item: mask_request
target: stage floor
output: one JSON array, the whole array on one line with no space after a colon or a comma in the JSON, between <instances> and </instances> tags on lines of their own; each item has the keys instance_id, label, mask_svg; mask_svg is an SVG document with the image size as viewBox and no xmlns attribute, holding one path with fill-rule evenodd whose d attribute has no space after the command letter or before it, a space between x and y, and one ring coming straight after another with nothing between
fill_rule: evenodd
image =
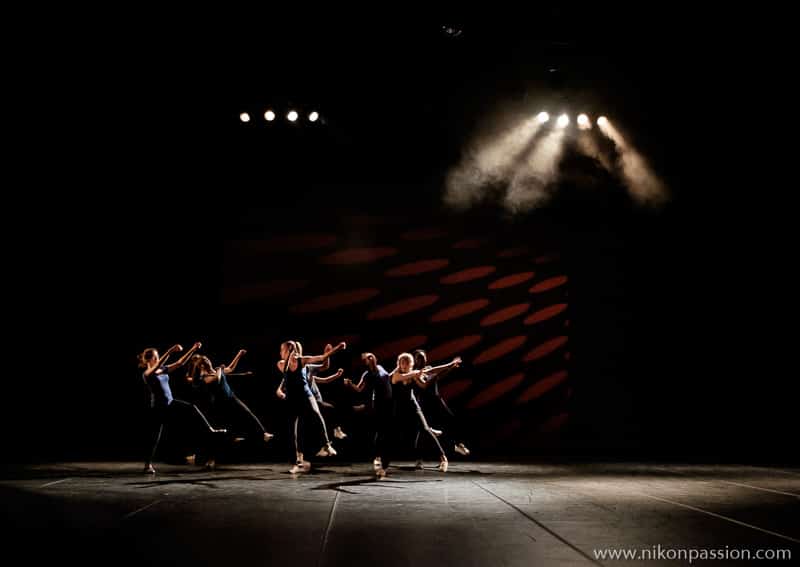
<instances>
[{"instance_id":1,"label":"stage floor","mask_svg":"<svg viewBox=\"0 0 800 567\"><path fill-rule=\"evenodd\" d=\"M0 470L2 502L2 538L7 559L17 553L25 564L68 560L78 565L295 565L454 566L611 565L681 565L689 562L667 558L679 553L726 553L729 559L701 562L712 565L750 565L758 562L730 559L743 549L752 554L790 550L793 559L768 561L763 564L787 565L800 563L800 469L756 466L620 463L473 463L452 461L449 473L438 473L434 462L417 472L409 462L400 462L385 479L375 480L369 463L321 465L310 474L292 476L285 464L222 465L213 473L186 466L158 465L157 476L141 474L141 463L70 463L5 467ZM598 552L651 553L656 559L601 559Z\"/></svg>"}]
</instances>

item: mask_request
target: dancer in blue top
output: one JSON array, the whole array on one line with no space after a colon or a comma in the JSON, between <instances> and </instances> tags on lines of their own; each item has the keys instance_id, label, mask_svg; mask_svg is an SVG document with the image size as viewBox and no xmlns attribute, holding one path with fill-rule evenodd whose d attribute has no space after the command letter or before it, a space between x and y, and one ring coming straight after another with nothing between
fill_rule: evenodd
<instances>
[{"instance_id":1,"label":"dancer in blue top","mask_svg":"<svg viewBox=\"0 0 800 567\"><path fill-rule=\"evenodd\" d=\"M299 428L300 418L309 409L321 431L322 447L316 455L320 457L335 456L337 453L329 439L326 426L315 397L303 369L305 365L323 362L339 350L346 348L346 344L342 342L328 352L315 356L304 356L302 352L302 345L297 341L286 341L279 346L281 359L277 363L277 367L284 374L283 379L276 393L282 399L286 399L289 403L289 414L292 425L292 433L295 451L295 463L288 471L293 474L310 470L310 462L303 460L302 442L299 435Z\"/></svg>"},{"instance_id":2,"label":"dancer in blue top","mask_svg":"<svg viewBox=\"0 0 800 567\"><path fill-rule=\"evenodd\" d=\"M418 426L430 436L439 451L440 459L439 470L445 473L448 469L448 460L445 452L438 440L442 432L431 427L428 423L414 393L413 385L424 383L423 374L438 371L440 367L432 368L414 369L414 357L409 353L403 353L398 356L397 367L391 374L391 379L396 408L399 418L404 412L413 411L416 416ZM449 364L457 366L461 362L461 358L456 358Z\"/></svg>"},{"instance_id":3,"label":"dancer in blue top","mask_svg":"<svg viewBox=\"0 0 800 567\"><path fill-rule=\"evenodd\" d=\"M148 388L150 397L149 404L150 412L151 432L153 440L152 449L144 466L144 472L149 473L155 473L153 463L165 424L181 416L191 417L199 427L208 434L225 433L226 429L217 429L213 428L203 413L194 405L173 397L169 381L169 372L181 367L187 362L195 351L201 347L201 343L196 342L186 353L173 363L167 365L167 361L174 352L183 352L183 347L178 344L171 347L161 357L156 348L147 348L139 356L139 366L144 369L142 379ZM213 468L213 458L210 462Z\"/></svg>"},{"instance_id":4,"label":"dancer in blue top","mask_svg":"<svg viewBox=\"0 0 800 567\"><path fill-rule=\"evenodd\" d=\"M373 467L377 476L382 477L386 475L386 470L390 464L390 449L393 427L394 410L392 400L392 392L391 375L378 363L377 358L372 352L365 352L360 356L367 369L363 373L358 384L353 384L349 379L345 379L344 384L357 392L367 391L367 407L373 422L374 435L373 439L374 453Z\"/></svg>"},{"instance_id":5,"label":"dancer in blue top","mask_svg":"<svg viewBox=\"0 0 800 567\"><path fill-rule=\"evenodd\" d=\"M318 376L319 372L326 371L330 368L330 357L322 363L318 364L306 364L303 370L312 392L323 415L329 428L333 425L333 435L338 439L344 439L348 436L341 428L346 413L352 413L352 407L345 404L334 404L323 399L319 386L331 383L341 377L344 372L341 368L335 373L329 376L325 377ZM327 344L324 349L325 354L333 349L332 345Z\"/></svg>"},{"instance_id":6,"label":"dancer in blue top","mask_svg":"<svg viewBox=\"0 0 800 567\"><path fill-rule=\"evenodd\" d=\"M438 381L446 374L460 365L461 359L457 358L450 363L435 367L428 366L427 353L421 349L416 349L413 354L416 368L424 369L422 379L414 384L416 397L426 417L431 420L439 428L446 419L445 434L453 443L455 452L465 456L470 453L463 442L462 429L457 421L455 414L450 409L439 392ZM416 468L422 468L422 457L421 446L422 428L418 427L414 445L417 459Z\"/></svg>"},{"instance_id":7,"label":"dancer in blue top","mask_svg":"<svg viewBox=\"0 0 800 567\"><path fill-rule=\"evenodd\" d=\"M264 426L247 405L238 398L229 385L227 377L234 372L241 358L246 352L243 348L236 355L230 363L225 366L214 367L210 359L206 356L200 356L196 364L196 378L194 378L195 387L205 392L207 398L215 409L219 410L226 419L237 419L247 424L247 429L256 435L258 439L268 442L273 438L273 434L266 431Z\"/></svg>"}]
</instances>

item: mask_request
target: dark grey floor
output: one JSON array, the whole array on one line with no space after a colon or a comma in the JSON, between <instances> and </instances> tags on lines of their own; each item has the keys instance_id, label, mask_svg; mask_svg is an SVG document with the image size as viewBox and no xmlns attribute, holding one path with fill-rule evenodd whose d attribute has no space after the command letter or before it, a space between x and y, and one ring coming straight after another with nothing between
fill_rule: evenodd
<instances>
[{"instance_id":1,"label":"dark grey floor","mask_svg":"<svg viewBox=\"0 0 800 567\"><path fill-rule=\"evenodd\" d=\"M481 464L454 462L448 474L439 473L432 464L423 471L414 471L410 463L401 463L388 478L376 481L368 464L322 466L311 474L292 477L281 464L229 465L210 473L186 466L161 465L155 478L140 473L139 463L83 463L6 467L0 476L3 507L1 531L5 554L22 553L25 565L57 562L84 565L371 565L508 566L605 564L636 565L686 565L689 561L665 559L667 553L716 552L724 553L790 550L793 559L762 562L773 565L800 564L800 469L765 467L619 463L597 464ZM651 550L661 545L661 560L597 560L595 553L607 549ZM750 565L758 562L728 559L694 563L712 565Z\"/></svg>"}]
</instances>

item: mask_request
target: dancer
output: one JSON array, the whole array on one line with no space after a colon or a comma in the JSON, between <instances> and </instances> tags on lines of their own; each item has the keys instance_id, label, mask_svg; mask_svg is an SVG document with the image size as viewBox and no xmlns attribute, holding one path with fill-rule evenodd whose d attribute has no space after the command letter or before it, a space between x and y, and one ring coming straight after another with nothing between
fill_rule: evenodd
<instances>
[{"instance_id":1,"label":"dancer","mask_svg":"<svg viewBox=\"0 0 800 567\"><path fill-rule=\"evenodd\" d=\"M437 437L443 433L430 427L414 394L413 384L422 383L422 374L433 369L414 369L414 357L409 353L402 353L397 360L397 366L391 375L391 381L393 388L393 395L398 417L402 417L405 412L414 412L418 426L427 432L439 450L440 458L439 471L446 472L448 468L448 461L444 450L439 442Z\"/></svg>"},{"instance_id":2,"label":"dancer","mask_svg":"<svg viewBox=\"0 0 800 567\"><path fill-rule=\"evenodd\" d=\"M212 406L220 410L222 414L228 418L238 416L243 422L247 424L247 428L265 442L268 442L275 436L271 433L267 432L261 422L244 402L237 397L228 383L227 376L234 372L241 358L247 351L243 349L237 353L232 361L226 366L214 367L207 356L201 356L196 365L198 377L195 381L201 389L205 389Z\"/></svg>"},{"instance_id":3,"label":"dancer","mask_svg":"<svg viewBox=\"0 0 800 567\"><path fill-rule=\"evenodd\" d=\"M286 341L280 345L280 359L277 363L277 367L283 374L283 379L276 392L279 398L289 401L289 413L295 452L295 463L288 471L293 474L310 471L310 463L303 458L302 445L298 428L300 419L304 412L310 409L315 421L319 424L323 445L316 455L320 457L335 456L337 453L329 439L326 426L318 405L303 369L306 364L314 364L323 362L339 350L346 348L346 344L342 342L328 352L315 356L302 356L302 345L296 341Z\"/></svg>"},{"instance_id":4,"label":"dancer","mask_svg":"<svg viewBox=\"0 0 800 567\"><path fill-rule=\"evenodd\" d=\"M150 401L149 399L151 431L153 442L152 449L144 466L144 472L152 474L156 473L153 463L165 424L176 419L181 415L189 417L208 434L225 433L226 429L216 429L212 427L203 413L194 405L173 397L169 382L169 372L176 370L185 364L196 350L201 347L201 342L196 342L188 351L175 362L171 364L165 364L173 352L183 352L182 346L178 344L171 347L161 357L156 348L147 348L139 356L139 366L145 369L142 375L143 380L149 389ZM214 462L212 457L209 467L213 468Z\"/></svg>"},{"instance_id":5,"label":"dancer","mask_svg":"<svg viewBox=\"0 0 800 567\"><path fill-rule=\"evenodd\" d=\"M392 386L390 374L378 363L377 358L373 353L366 352L361 354L361 359L367 368L363 373L358 384L353 384L351 380L345 379L344 384L359 393L367 389L367 407L373 422L374 434L373 440L374 454L373 466L376 476L384 477L390 464L390 442L392 437L394 410L392 402Z\"/></svg>"},{"instance_id":6,"label":"dancer","mask_svg":"<svg viewBox=\"0 0 800 567\"><path fill-rule=\"evenodd\" d=\"M330 366L330 357L322 363L318 364L306 364L303 370L308 381L312 392L317 402L324 417L334 426L333 431L333 435L338 439L344 439L348 436L342 429L343 414L342 407L336 405L328 401L325 401L319 388L319 384L325 385L334 381L342 376L344 372L341 368L335 373L327 377L317 377L318 372L328 370ZM332 345L327 344L324 349L325 354L333 349Z\"/></svg>"},{"instance_id":7,"label":"dancer","mask_svg":"<svg viewBox=\"0 0 800 567\"><path fill-rule=\"evenodd\" d=\"M460 438L461 429L456 422L456 418L440 394L438 387L438 380L453 369L459 367L462 360L458 356L449 363L435 367L428 366L426 351L417 348L414 352L415 367L424 369L421 380L415 383L416 395L425 415L435 423L438 417L439 424L447 418L448 422L446 429L448 438L453 441L455 451L465 456L470 453ZM421 449L421 437L422 429L418 427L414 445L417 456L416 468L422 468Z\"/></svg>"}]
</instances>

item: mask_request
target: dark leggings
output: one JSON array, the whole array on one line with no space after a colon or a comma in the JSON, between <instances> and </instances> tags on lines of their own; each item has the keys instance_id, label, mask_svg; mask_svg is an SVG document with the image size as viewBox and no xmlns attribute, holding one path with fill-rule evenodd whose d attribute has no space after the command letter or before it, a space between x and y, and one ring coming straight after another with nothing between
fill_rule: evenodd
<instances>
[{"instance_id":1,"label":"dark leggings","mask_svg":"<svg viewBox=\"0 0 800 567\"><path fill-rule=\"evenodd\" d=\"M290 405L289 412L295 451L295 459L298 452L302 453L302 447L303 445L299 425L304 413L310 412L314 416L313 420L318 421L322 435L323 446L330 444L326 426L316 399L312 396L305 397L306 402L295 397L293 402L290 396Z\"/></svg>"},{"instance_id":2,"label":"dark leggings","mask_svg":"<svg viewBox=\"0 0 800 567\"><path fill-rule=\"evenodd\" d=\"M210 435L215 431L203 413L194 405L179 399L173 399L171 403L165 407L157 407L151 409L150 421L151 437L153 440L152 449L145 464L150 464L154 461L161 438L163 432L164 426L182 419L192 420L197 428L203 430L208 435L207 442L210 441Z\"/></svg>"},{"instance_id":3,"label":"dark leggings","mask_svg":"<svg viewBox=\"0 0 800 567\"><path fill-rule=\"evenodd\" d=\"M266 430L262 423L247 405L239 399L235 394L228 398L224 398L221 403L227 417L235 417L240 419L242 423L246 423L246 430L250 432L260 434L262 439Z\"/></svg>"},{"instance_id":4,"label":"dark leggings","mask_svg":"<svg viewBox=\"0 0 800 567\"><path fill-rule=\"evenodd\" d=\"M411 402L411 406L416 415L417 430L414 443L414 448L417 459L421 459L421 435L423 431L427 432L439 450L440 456L442 459L446 459L446 455L437 437L433 432L427 421L413 390L410 395Z\"/></svg>"},{"instance_id":5,"label":"dark leggings","mask_svg":"<svg viewBox=\"0 0 800 567\"><path fill-rule=\"evenodd\" d=\"M391 459L390 453L394 429L393 419L394 415L393 407L391 401L387 403L377 403L370 409L375 433L373 439L375 456L381 458L382 468L385 469L389 467Z\"/></svg>"},{"instance_id":6,"label":"dark leggings","mask_svg":"<svg viewBox=\"0 0 800 567\"><path fill-rule=\"evenodd\" d=\"M427 414L433 418L435 423L443 423L442 427L445 431L445 435L455 444L461 443L465 441L462 428L459 419L449 407L444 399L441 395L428 395L423 401L423 406Z\"/></svg>"}]
</instances>

